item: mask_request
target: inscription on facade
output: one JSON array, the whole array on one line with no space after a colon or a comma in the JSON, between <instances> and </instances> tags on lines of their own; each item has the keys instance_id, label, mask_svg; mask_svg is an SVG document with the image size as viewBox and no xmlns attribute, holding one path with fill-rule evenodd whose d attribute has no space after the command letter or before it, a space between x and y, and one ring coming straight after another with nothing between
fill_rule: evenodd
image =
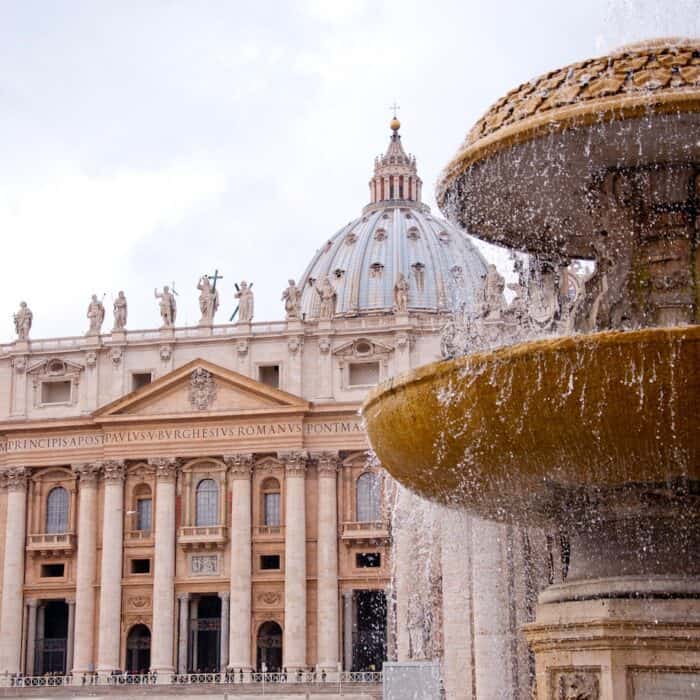
<instances>
[{"instance_id":1,"label":"inscription on facade","mask_svg":"<svg viewBox=\"0 0 700 700\"><path fill-rule=\"evenodd\" d=\"M287 422L238 424L230 426L190 427L84 433L70 436L45 436L12 438L0 441L0 454L36 450L67 450L106 446L167 442L185 442L227 439L263 438L284 435L322 435L363 433L359 421L346 421L322 422L304 424Z\"/></svg>"}]
</instances>

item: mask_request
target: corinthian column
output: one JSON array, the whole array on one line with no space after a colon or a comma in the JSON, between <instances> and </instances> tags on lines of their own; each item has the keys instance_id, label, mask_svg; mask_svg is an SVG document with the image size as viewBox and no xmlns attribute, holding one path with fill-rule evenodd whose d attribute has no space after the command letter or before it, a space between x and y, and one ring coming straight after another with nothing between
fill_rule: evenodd
<instances>
[{"instance_id":1,"label":"corinthian column","mask_svg":"<svg viewBox=\"0 0 700 700\"><path fill-rule=\"evenodd\" d=\"M252 611L251 552L251 486L252 454L224 456L224 460L229 467L229 473L232 484L232 504L230 546L230 614L235 615L235 621L228 620L229 643L228 668L235 669L252 670L251 655L251 615Z\"/></svg>"},{"instance_id":2,"label":"corinthian column","mask_svg":"<svg viewBox=\"0 0 700 700\"><path fill-rule=\"evenodd\" d=\"M123 498L124 464L119 461L110 461L104 464L104 488L102 557L101 557L99 638L98 647L98 673L106 675L119 668L121 612L122 593L121 589L123 534Z\"/></svg>"},{"instance_id":3,"label":"corinthian column","mask_svg":"<svg viewBox=\"0 0 700 700\"><path fill-rule=\"evenodd\" d=\"M176 495L175 489L178 460L170 458L160 458L149 461L156 469L155 555L153 585L153 608L151 670L158 673L158 683L169 683L169 674L174 672L173 658L174 630L175 519Z\"/></svg>"},{"instance_id":4,"label":"corinthian column","mask_svg":"<svg viewBox=\"0 0 700 700\"><path fill-rule=\"evenodd\" d=\"M86 673L92 670L95 618L96 530L97 480L101 467L100 463L73 465L73 471L78 478L79 497L78 512L78 538L76 578L75 644L73 658L73 673L78 674Z\"/></svg>"},{"instance_id":5,"label":"corinthian column","mask_svg":"<svg viewBox=\"0 0 700 700\"><path fill-rule=\"evenodd\" d=\"M6 470L4 474L8 491L5 530L5 548L3 564L3 587L0 608L0 673L19 673L21 661L21 637L23 614L24 561L26 529L26 506L27 470L21 467Z\"/></svg>"},{"instance_id":6,"label":"corinthian column","mask_svg":"<svg viewBox=\"0 0 700 700\"><path fill-rule=\"evenodd\" d=\"M305 515L305 477L307 461L305 453L292 453L283 457L286 473L285 540L285 619L283 651L284 655L284 665L290 673L306 666L306 538Z\"/></svg>"},{"instance_id":7,"label":"corinthian column","mask_svg":"<svg viewBox=\"0 0 700 700\"><path fill-rule=\"evenodd\" d=\"M317 552L317 665L328 672L337 671L339 636L337 524L337 491L336 478L338 466L337 454L323 453L317 456L318 474L318 529Z\"/></svg>"}]
</instances>

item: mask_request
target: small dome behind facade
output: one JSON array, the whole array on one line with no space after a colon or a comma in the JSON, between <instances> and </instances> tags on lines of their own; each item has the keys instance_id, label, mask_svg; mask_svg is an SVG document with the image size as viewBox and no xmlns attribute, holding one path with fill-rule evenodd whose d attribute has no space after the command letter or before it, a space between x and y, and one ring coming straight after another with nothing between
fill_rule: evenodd
<instances>
[{"instance_id":1,"label":"small dome behind facade","mask_svg":"<svg viewBox=\"0 0 700 700\"><path fill-rule=\"evenodd\" d=\"M336 232L315 255L300 281L302 292L302 312L307 319L318 318L320 310L320 298L315 286L327 276L337 293L335 316L345 316L390 313L394 305L394 286L402 273L409 284L408 311L434 313L451 311L457 300L471 306L475 304L486 273L486 262L475 246L459 228L432 215L428 206L421 202L421 181L417 174L415 157L405 154L398 132L398 124L392 121L392 136L386 154L376 159L374 176L370 182L370 202L359 217Z\"/></svg>"}]
</instances>

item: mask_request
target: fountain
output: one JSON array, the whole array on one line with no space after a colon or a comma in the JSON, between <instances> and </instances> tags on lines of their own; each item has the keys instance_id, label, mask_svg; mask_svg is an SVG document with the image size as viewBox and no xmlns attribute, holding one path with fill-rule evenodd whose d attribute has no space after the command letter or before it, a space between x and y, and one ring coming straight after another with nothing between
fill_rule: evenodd
<instances>
[{"instance_id":1,"label":"fountain","mask_svg":"<svg viewBox=\"0 0 700 700\"><path fill-rule=\"evenodd\" d=\"M566 536L566 580L540 593L535 619L524 631L535 656L538 699L699 697L700 691L700 286L700 40L668 39L627 46L614 53L555 70L508 93L479 120L440 180L438 202L448 217L482 238L529 253L549 281L543 297L564 295L565 270L573 258L595 260L595 269L572 305L563 336L542 338L431 364L392 379L371 393L363 408L371 443L383 465L397 480L426 497L495 521L557 529Z\"/></svg>"}]
</instances>

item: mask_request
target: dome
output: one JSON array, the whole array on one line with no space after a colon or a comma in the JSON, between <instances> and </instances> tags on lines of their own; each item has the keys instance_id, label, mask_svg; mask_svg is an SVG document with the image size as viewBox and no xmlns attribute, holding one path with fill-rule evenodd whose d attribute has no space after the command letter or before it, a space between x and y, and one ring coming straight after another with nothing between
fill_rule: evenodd
<instances>
[{"instance_id":1,"label":"dome","mask_svg":"<svg viewBox=\"0 0 700 700\"><path fill-rule=\"evenodd\" d=\"M392 121L391 141L385 155L376 159L374 176L370 182L370 202L364 209L361 216L342 227L316 253L300 281L302 293L301 310L307 319L319 318L321 303L318 287L327 277L336 292L335 316L353 316L371 314L392 313L395 301L394 287L402 274L408 284L408 311L434 313L450 311L458 301L473 306L486 271L486 262L475 246L462 230L432 215L428 206L420 202L422 182L417 174L415 157L405 154L400 136Z\"/></svg>"}]
</instances>

